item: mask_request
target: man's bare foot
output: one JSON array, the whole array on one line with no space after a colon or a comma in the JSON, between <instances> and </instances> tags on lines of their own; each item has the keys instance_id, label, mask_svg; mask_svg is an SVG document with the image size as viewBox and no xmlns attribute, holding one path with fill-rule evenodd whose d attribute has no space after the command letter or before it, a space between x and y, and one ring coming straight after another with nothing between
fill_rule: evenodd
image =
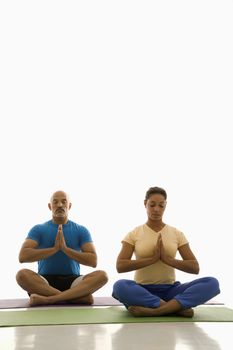
<instances>
[{"instance_id":1,"label":"man's bare foot","mask_svg":"<svg viewBox=\"0 0 233 350\"><path fill-rule=\"evenodd\" d=\"M75 299L73 299L66 302L73 304L88 305L93 305L94 301L94 299L92 295L91 294L89 295Z\"/></svg>"},{"instance_id":2,"label":"man's bare foot","mask_svg":"<svg viewBox=\"0 0 233 350\"><path fill-rule=\"evenodd\" d=\"M29 302L30 306L44 305L51 304L51 301L50 303L48 297L39 295L37 294L31 294L30 296L30 300Z\"/></svg>"},{"instance_id":3,"label":"man's bare foot","mask_svg":"<svg viewBox=\"0 0 233 350\"><path fill-rule=\"evenodd\" d=\"M166 312L164 315L162 312L159 308L148 308L140 306L130 306L129 305L128 310L132 315L136 317L145 316L149 317L162 316L174 316L178 315L184 317L188 317L190 318L194 316L194 312L193 309L185 309L169 314Z\"/></svg>"},{"instance_id":4,"label":"man's bare foot","mask_svg":"<svg viewBox=\"0 0 233 350\"><path fill-rule=\"evenodd\" d=\"M48 305L55 304L64 304L68 303L73 304L88 305L92 305L94 301L93 297L91 294L84 297L81 297L79 298L66 301L54 301L51 295L50 297L49 297L36 294L32 294L31 293L29 302L30 306Z\"/></svg>"}]
</instances>

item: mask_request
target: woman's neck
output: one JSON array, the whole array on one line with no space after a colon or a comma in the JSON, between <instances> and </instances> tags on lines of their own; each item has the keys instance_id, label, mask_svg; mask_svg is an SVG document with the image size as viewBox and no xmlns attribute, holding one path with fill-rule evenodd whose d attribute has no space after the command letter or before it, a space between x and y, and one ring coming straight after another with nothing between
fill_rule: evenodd
<instances>
[{"instance_id":1,"label":"woman's neck","mask_svg":"<svg viewBox=\"0 0 233 350\"><path fill-rule=\"evenodd\" d=\"M146 222L147 226L148 226L153 230L158 232L159 231L166 225L164 222L160 221L155 221L149 220Z\"/></svg>"}]
</instances>

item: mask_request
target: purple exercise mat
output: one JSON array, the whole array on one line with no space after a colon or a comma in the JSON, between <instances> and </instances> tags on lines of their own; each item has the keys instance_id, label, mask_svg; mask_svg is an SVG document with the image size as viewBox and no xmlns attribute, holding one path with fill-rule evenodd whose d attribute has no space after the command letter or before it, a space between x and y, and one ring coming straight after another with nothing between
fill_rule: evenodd
<instances>
[{"instance_id":1,"label":"purple exercise mat","mask_svg":"<svg viewBox=\"0 0 233 350\"><path fill-rule=\"evenodd\" d=\"M28 308L29 306L29 298L21 298L19 299L0 299L0 309L23 308ZM112 297L94 297L94 304L90 306L121 306L122 304L117 300ZM73 306L78 306L82 307L83 306L87 307L87 305L73 304L68 304L64 303L62 304L56 304L56 306L63 306L64 308L64 305L69 307L70 306L75 307ZM43 305L47 307L50 305ZM50 306L54 306L54 303L53 305ZM42 305L39 306L42 307Z\"/></svg>"}]
</instances>

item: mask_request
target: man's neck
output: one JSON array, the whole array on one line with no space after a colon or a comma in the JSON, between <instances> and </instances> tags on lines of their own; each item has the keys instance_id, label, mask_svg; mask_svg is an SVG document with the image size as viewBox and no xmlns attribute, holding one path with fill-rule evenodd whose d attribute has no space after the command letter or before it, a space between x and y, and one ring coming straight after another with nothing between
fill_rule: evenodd
<instances>
[{"instance_id":1,"label":"man's neck","mask_svg":"<svg viewBox=\"0 0 233 350\"><path fill-rule=\"evenodd\" d=\"M68 218L64 220L65 219L60 219L60 220L56 218L57 219L52 218L52 222L55 224L62 225L67 224L68 220Z\"/></svg>"}]
</instances>

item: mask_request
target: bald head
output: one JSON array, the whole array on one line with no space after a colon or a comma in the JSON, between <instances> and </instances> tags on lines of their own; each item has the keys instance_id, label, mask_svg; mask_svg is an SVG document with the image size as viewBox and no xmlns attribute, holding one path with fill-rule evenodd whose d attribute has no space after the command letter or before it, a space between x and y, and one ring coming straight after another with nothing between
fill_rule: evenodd
<instances>
[{"instance_id":1,"label":"bald head","mask_svg":"<svg viewBox=\"0 0 233 350\"><path fill-rule=\"evenodd\" d=\"M50 199L50 203L52 203L53 199L61 196L65 198L70 202L70 198L68 194L65 192L61 190L57 190L59 191L54 192L51 197Z\"/></svg>"},{"instance_id":2,"label":"bald head","mask_svg":"<svg viewBox=\"0 0 233 350\"><path fill-rule=\"evenodd\" d=\"M68 219L68 212L71 207L71 203L69 197L69 195L65 192L60 190L53 193L50 199L50 203L48 205L49 208L52 212L53 222L59 224L63 224L67 223Z\"/></svg>"}]
</instances>

